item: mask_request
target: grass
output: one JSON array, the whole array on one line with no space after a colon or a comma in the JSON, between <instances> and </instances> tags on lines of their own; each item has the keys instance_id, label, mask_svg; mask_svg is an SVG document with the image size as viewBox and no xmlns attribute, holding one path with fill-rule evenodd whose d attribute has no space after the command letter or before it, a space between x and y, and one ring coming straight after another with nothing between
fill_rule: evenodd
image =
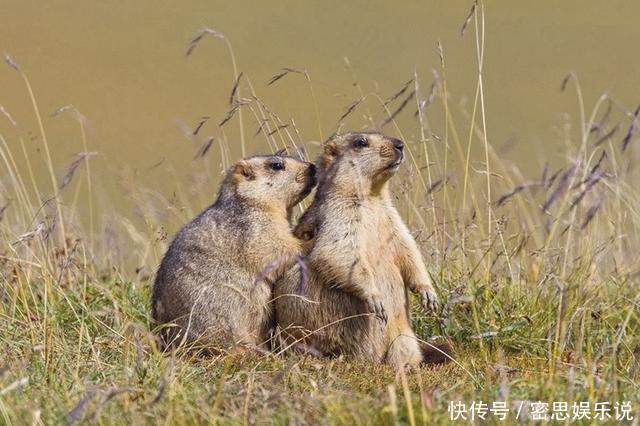
<instances>
[{"instance_id":1,"label":"grass","mask_svg":"<svg viewBox=\"0 0 640 426\"><path fill-rule=\"evenodd\" d=\"M41 160L27 156L23 142L6 141L0 134L0 160L4 171L0 199L0 424L83 422L104 424L283 423L367 424L372 423L434 424L450 422L449 402L506 401L511 423L519 411L524 418L537 401L579 403L631 401L633 417L640 418L640 238L640 194L638 189L637 115L603 95L589 112L574 74L561 85L566 92L575 87L580 111L578 125L567 121L562 143L566 148L564 164L549 165L554 159L539 159L540 173L526 178L517 163L506 162L488 138L482 72L484 45L484 12L480 2L464 23L475 27L479 79L471 113L457 104L446 82L445 48L439 44L441 66L429 90L418 74L393 96L366 92L356 83L356 98L333 129L362 127L354 111L365 115L364 123L382 123L408 143L408 161L393 183L398 206L420 245L448 314L447 319L414 310L414 327L424 339L446 334L456 346L456 363L397 375L384 366L298 355L252 355L200 358L188 353L161 353L149 324L149 292L154 270L168 242L167 228L174 229L211 201L192 188L179 191L170 199L125 177L122 182L140 217L122 217L105 201L88 170L90 161L82 118L80 122L84 169L73 168L87 172L86 183L76 178L63 189L55 176L41 114L25 73L10 58L6 61L19 72L38 119L46 155L47 182L36 181L32 170ZM225 41L233 60L234 86L226 122L245 109L243 129L250 119L267 146L313 156L318 147L307 142L292 118L284 119L261 101L249 77L238 72L230 40L209 28L193 40L189 53L206 34ZM233 159L224 124L219 127L223 137L200 147L197 157L219 157L220 170L207 165L201 175L192 175L193 183L214 182ZM303 75L313 96L313 82L308 71L286 69L271 82ZM111 218L99 227L96 211L105 212ZM611 131L619 125L628 129L624 136ZM180 182L181 172L166 171ZM317 123L321 136L327 123ZM242 150L247 133L242 129Z\"/></svg>"}]
</instances>

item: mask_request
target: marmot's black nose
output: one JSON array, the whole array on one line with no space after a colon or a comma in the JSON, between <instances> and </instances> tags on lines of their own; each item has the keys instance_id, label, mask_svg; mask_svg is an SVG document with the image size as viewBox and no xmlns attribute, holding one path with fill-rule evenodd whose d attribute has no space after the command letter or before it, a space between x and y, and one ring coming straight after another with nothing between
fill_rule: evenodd
<instances>
[{"instance_id":1,"label":"marmot's black nose","mask_svg":"<svg viewBox=\"0 0 640 426\"><path fill-rule=\"evenodd\" d=\"M404 147L404 143L399 139L395 139L395 138L391 140L393 141L394 146L398 151L402 152Z\"/></svg>"},{"instance_id":2,"label":"marmot's black nose","mask_svg":"<svg viewBox=\"0 0 640 426\"><path fill-rule=\"evenodd\" d=\"M313 163L309 164L308 169L309 175L313 177L316 175L316 167Z\"/></svg>"}]
</instances>

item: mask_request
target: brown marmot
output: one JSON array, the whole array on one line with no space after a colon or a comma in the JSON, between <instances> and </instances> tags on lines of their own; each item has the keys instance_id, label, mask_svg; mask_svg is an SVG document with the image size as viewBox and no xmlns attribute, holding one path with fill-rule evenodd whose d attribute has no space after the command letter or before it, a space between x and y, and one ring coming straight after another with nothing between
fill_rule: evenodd
<instances>
[{"instance_id":1,"label":"brown marmot","mask_svg":"<svg viewBox=\"0 0 640 426\"><path fill-rule=\"evenodd\" d=\"M319 181L316 197L295 228L294 234L305 241L305 267L292 266L275 286L276 321L286 348L299 342L327 355L344 355L385 363L397 369L414 367L425 361L425 353L436 356L428 361L442 362L447 358L436 351L425 350L411 328L409 290L420 295L423 308L436 310L437 297L417 244L393 205L387 182L398 169L404 158L403 141L377 133L348 133L326 142L319 166Z\"/></svg>"},{"instance_id":2,"label":"brown marmot","mask_svg":"<svg viewBox=\"0 0 640 426\"><path fill-rule=\"evenodd\" d=\"M274 281L286 271L300 253L302 243L293 236L290 221L293 207L307 195L315 185L315 165L280 155L250 157L237 162L226 174L215 202L181 230L172 242L159 267L153 288L152 301L152 317L159 324L163 324L161 335L166 345L175 346L184 343L196 343L203 349L214 352L227 351L249 347L268 349L269 331L273 324L272 286Z\"/></svg>"}]
</instances>

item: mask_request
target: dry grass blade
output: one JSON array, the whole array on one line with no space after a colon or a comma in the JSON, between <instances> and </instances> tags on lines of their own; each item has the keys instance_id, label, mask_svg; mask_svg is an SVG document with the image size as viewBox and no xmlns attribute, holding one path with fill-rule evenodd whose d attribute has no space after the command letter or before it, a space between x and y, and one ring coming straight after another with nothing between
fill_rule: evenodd
<instances>
[{"instance_id":1,"label":"dry grass blade","mask_svg":"<svg viewBox=\"0 0 640 426\"><path fill-rule=\"evenodd\" d=\"M438 39L437 42L437 48L440 61L442 69L443 68L444 68L445 63L444 60L444 49L442 43L440 39Z\"/></svg>"},{"instance_id":2,"label":"dry grass blade","mask_svg":"<svg viewBox=\"0 0 640 426\"><path fill-rule=\"evenodd\" d=\"M16 241L11 244L15 245L19 243L25 243L29 241L35 237L41 234L45 231L46 227L45 221L43 220L38 223L38 225L33 230L25 233L19 236Z\"/></svg>"},{"instance_id":3,"label":"dry grass blade","mask_svg":"<svg viewBox=\"0 0 640 426\"><path fill-rule=\"evenodd\" d=\"M359 99L354 101L345 107L345 112L342 114L338 120L339 124L341 122L354 111L357 107L363 100L365 98L361 98Z\"/></svg>"},{"instance_id":4,"label":"dry grass blade","mask_svg":"<svg viewBox=\"0 0 640 426\"><path fill-rule=\"evenodd\" d=\"M152 406L158 403L162 398L165 393L167 388L169 385L169 381L171 376L173 372L174 364L175 361L173 357L171 357L168 363L159 385L157 394L150 404Z\"/></svg>"},{"instance_id":5,"label":"dry grass blade","mask_svg":"<svg viewBox=\"0 0 640 426\"><path fill-rule=\"evenodd\" d=\"M637 130L638 123L638 119L640 114L640 104L634 112L632 120L630 126L626 135L623 141L622 147L623 153L631 141L633 137Z\"/></svg>"},{"instance_id":6,"label":"dry grass blade","mask_svg":"<svg viewBox=\"0 0 640 426\"><path fill-rule=\"evenodd\" d=\"M543 174L543 178L542 183L544 188L550 188L553 184L557 178L564 169L565 168L561 168L548 178L546 176L546 170Z\"/></svg>"},{"instance_id":7,"label":"dry grass blade","mask_svg":"<svg viewBox=\"0 0 640 426\"><path fill-rule=\"evenodd\" d=\"M415 90L413 90L404 100L398 108L388 117L379 125L379 129L384 127L389 123L394 120L397 116L407 105L413 98L415 95Z\"/></svg>"},{"instance_id":8,"label":"dry grass blade","mask_svg":"<svg viewBox=\"0 0 640 426\"><path fill-rule=\"evenodd\" d=\"M209 137L199 148L194 157L193 160L196 160L205 156L210 149L214 141L214 137Z\"/></svg>"},{"instance_id":9,"label":"dry grass blade","mask_svg":"<svg viewBox=\"0 0 640 426\"><path fill-rule=\"evenodd\" d=\"M10 204L10 202L7 202L6 204L1 207L0 208L0 223L3 220L5 211L6 211Z\"/></svg>"},{"instance_id":10,"label":"dry grass blade","mask_svg":"<svg viewBox=\"0 0 640 426\"><path fill-rule=\"evenodd\" d=\"M275 75L268 81L267 86L269 86L276 82L285 76L291 73L295 73L303 75L305 75L308 80L308 72L307 74L306 70L299 70L287 67L281 69L279 73Z\"/></svg>"},{"instance_id":11,"label":"dry grass blade","mask_svg":"<svg viewBox=\"0 0 640 426\"><path fill-rule=\"evenodd\" d=\"M87 123L88 121L86 117L80 113L80 111L72 104L67 104L57 109L49 115L50 118L54 118L58 116L67 112L71 112L76 120L82 123Z\"/></svg>"},{"instance_id":12,"label":"dry grass blade","mask_svg":"<svg viewBox=\"0 0 640 426\"><path fill-rule=\"evenodd\" d=\"M631 375L635 374L640 366L640 345L637 345L634 350L633 353L633 358L634 360L631 368L630 369Z\"/></svg>"},{"instance_id":13,"label":"dry grass blade","mask_svg":"<svg viewBox=\"0 0 640 426\"><path fill-rule=\"evenodd\" d=\"M49 117L53 118L65 112L70 111L75 109L75 108L72 104L68 104L60 107L50 114Z\"/></svg>"},{"instance_id":14,"label":"dry grass blade","mask_svg":"<svg viewBox=\"0 0 640 426\"><path fill-rule=\"evenodd\" d=\"M414 113L414 117L419 117L420 113L424 113L427 108L433 103L437 90L438 85L438 81L436 80L432 82L429 91L429 93L426 99L421 100L418 106L419 109Z\"/></svg>"},{"instance_id":15,"label":"dry grass blade","mask_svg":"<svg viewBox=\"0 0 640 426\"><path fill-rule=\"evenodd\" d=\"M3 396L9 393L22 388L28 384L29 383L29 379L28 377L24 377L16 380L0 391L0 396Z\"/></svg>"},{"instance_id":16,"label":"dry grass blade","mask_svg":"<svg viewBox=\"0 0 640 426\"><path fill-rule=\"evenodd\" d=\"M209 28L205 28L196 35L191 41L186 53L186 56L190 56L202 39L206 36L211 36L220 39L225 39L225 35L217 31Z\"/></svg>"},{"instance_id":17,"label":"dry grass blade","mask_svg":"<svg viewBox=\"0 0 640 426\"><path fill-rule=\"evenodd\" d=\"M239 109L241 107L251 102L251 100L243 98L244 99L239 99L233 104L231 108L226 114L222 121L219 123L219 127L221 127L227 123L235 114Z\"/></svg>"},{"instance_id":18,"label":"dry grass blade","mask_svg":"<svg viewBox=\"0 0 640 426\"><path fill-rule=\"evenodd\" d=\"M599 138L594 144L594 146L598 146L610 139L617 131L619 128L619 123L618 123L608 132L604 135Z\"/></svg>"},{"instance_id":19,"label":"dry grass blade","mask_svg":"<svg viewBox=\"0 0 640 426\"><path fill-rule=\"evenodd\" d=\"M572 177L577 167L577 163L574 164L564 171L556 188L553 192L547 199L540 209L544 212L547 211L560 195L565 192L569 184L568 180Z\"/></svg>"},{"instance_id":20,"label":"dry grass blade","mask_svg":"<svg viewBox=\"0 0 640 426\"><path fill-rule=\"evenodd\" d=\"M574 72L570 72L563 80L561 84L561 92L564 92L568 83L570 80L574 80L576 77L575 73Z\"/></svg>"},{"instance_id":21,"label":"dry grass blade","mask_svg":"<svg viewBox=\"0 0 640 426\"><path fill-rule=\"evenodd\" d=\"M278 126L273 130L267 134L267 136L271 136L276 133L280 131L281 130L285 129L289 127L289 124L284 124Z\"/></svg>"},{"instance_id":22,"label":"dry grass blade","mask_svg":"<svg viewBox=\"0 0 640 426\"><path fill-rule=\"evenodd\" d=\"M582 200L589 191L601 180L602 176L603 175L599 173L594 176L587 182L585 187L580 193L573 201L570 207L572 209L576 207Z\"/></svg>"},{"instance_id":23,"label":"dry grass blade","mask_svg":"<svg viewBox=\"0 0 640 426\"><path fill-rule=\"evenodd\" d=\"M229 105L233 105L235 103L235 99L236 95L239 85L241 79L244 73L240 72L237 77L232 88L229 99Z\"/></svg>"},{"instance_id":24,"label":"dry grass blade","mask_svg":"<svg viewBox=\"0 0 640 426\"><path fill-rule=\"evenodd\" d=\"M407 90L410 84L414 82L414 79L412 78L404 84L400 90L387 99L384 103L385 107L386 106L404 94Z\"/></svg>"},{"instance_id":25,"label":"dry grass blade","mask_svg":"<svg viewBox=\"0 0 640 426\"><path fill-rule=\"evenodd\" d=\"M222 121L219 123L219 127L221 127L227 123L235 114L240 107L239 103L232 106L232 107L226 114Z\"/></svg>"},{"instance_id":26,"label":"dry grass blade","mask_svg":"<svg viewBox=\"0 0 640 426\"><path fill-rule=\"evenodd\" d=\"M265 127L267 127L269 122L273 120L269 118L264 118L266 119L262 119L258 128L254 134L254 137L264 131Z\"/></svg>"},{"instance_id":27,"label":"dry grass blade","mask_svg":"<svg viewBox=\"0 0 640 426\"><path fill-rule=\"evenodd\" d=\"M599 159L596 163L591 169L587 175L585 179L575 184L571 189L572 190L576 189L581 186L590 182L597 177L602 177L606 176L606 173L596 173L600 170L602 163L607 156L606 151L603 151Z\"/></svg>"},{"instance_id":28,"label":"dry grass blade","mask_svg":"<svg viewBox=\"0 0 640 426\"><path fill-rule=\"evenodd\" d=\"M581 229L585 229L592 220L597 212L601 207L605 198L602 196L600 196L593 205L590 206L585 215L585 218L581 226Z\"/></svg>"},{"instance_id":29,"label":"dry grass blade","mask_svg":"<svg viewBox=\"0 0 640 426\"><path fill-rule=\"evenodd\" d=\"M304 75L308 75L306 70L305 69L301 70L288 67L287 67L282 68L282 69L291 73L295 73Z\"/></svg>"},{"instance_id":30,"label":"dry grass blade","mask_svg":"<svg viewBox=\"0 0 640 426\"><path fill-rule=\"evenodd\" d=\"M298 361L292 359L288 361L287 365L283 368L276 374L274 376L272 379L272 384L277 384L282 381L282 380L285 376L298 362Z\"/></svg>"},{"instance_id":31,"label":"dry grass blade","mask_svg":"<svg viewBox=\"0 0 640 426\"><path fill-rule=\"evenodd\" d=\"M293 347L297 352L314 357L315 358L322 359L326 357L323 353L313 346L302 343L296 343Z\"/></svg>"},{"instance_id":32,"label":"dry grass blade","mask_svg":"<svg viewBox=\"0 0 640 426\"><path fill-rule=\"evenodd\" d=\"M71 162L67 169L63 178L59 186L59 190L63 189L70 184L73 178L78 167L79 167L83 160L92 156L97 155L97 152L82 152L77 154L75 159Z\"/></svg>"},{"instance_id":33,"label":"dry grass blade","mask_svg":"<svg viewBox=\"0 0 640 426\"><path fill-rule=\"evenodd\" d=\"M546 184L548 177L549 165L548 161L545 161L542 174L540 181L541 185L546 188Z\"/></svg>"},{"instance_id":34,"label":"dry grass blade","mask_svg":"<svg viewBox=\"0 0 640 426\"><path fill-rule=\"evenodd\" d=\"M60 269L57 281L58 285L61 283L65 273L72 264L74 258L77 252L78 245L80 241L79 239L76 239L72 248L68 252L68 253L60 266Z\"/></svg>"},{"instance_id":35,"label":"dry grass blade","mask_svg":"<svg viewBox=\"0 0 640 426\"><path fill-rule=\"evenodd\" d=\"M289 71L283 71L275 75L268 81L267 86L271 85L279 80L289 73L287 72Z\"/></svg>"},{"instance_id":36,"label":"dry grass blade","mask_svg":"<svg viewBox=\"0 0 640 426\"><path fill-rule=\"evenodd\" d=\"M0 113L2 113L7 119L13 127L16 127L17 125L16 121L15 121L11 115L4 107L5 106L0 105Z\"/></svg>"},{"instance_id":37,"label":"dry grass blade","mask_svg":"<svg viewBox=\"0 0 640 426\"><path fill-rule=\"evenodd\" d=\"M95 394L95 390L91 390L85 393L85 394L71 411L67 415L66 419L68 424L72 425L76 423L81 420L84 411L86 406L93 398Z\"/></svg>"},{"instance_id":38,"label":"dry grass blade","mask_svg":"<svg viewBox=\"0 0 640 426\"><path fill-rule=\"evenodd\" d=\"M540 184L535 182L527 182L516 185L510 192L506 193L499 197L495 204L499 206L503 205L507 200L511 198L525 189Z\"/></svg>"},{"instance_id":39,"label":"dry grass blade","mask_svg":"<svg viewBox=\"0 0 640 426\"><path fill-rule=\"evenodd\" d=\"M200 120L192 132L191 131L192 136L196 136L204 125L211 117L209 116L204 116L200 118Z\"/></svg>"},{"instance_id":40,"label":"dry grass blade","mask_svg":"<svg viewBox=\"0 0 640 426\"><path fill-rule=\"evenodd\" d=\"M227 123L235 114L239 108L240 106L236 104L228 111L223 119L219 124L219 127L221 127Z\"/></svg>"},{"instance_id":41,"label":"dry grass blade","mask_svg":"<svg viewBox=\"0 0 640 426\"><path fill-rule=\"evenodd\" d=\"M609 99L608 105L606 110L599 122L593 124L589 132L593 132L601 129L608 120L613 109L613 102ZM607 95L603 95L603 97L607 97Z\"/></svg>"},{"instance_id":42,"label":"dry grass blade","mask_svg":"<svg viewBox=\"0 0 640 426\"><path fill-rule=\"evenodd\" d=\"M136 348L136 369L139 373L143 370L144 366L144 357L145 351L139 336L137 332L134 335L134 341Z\"/></svg>"},{"instance_id":43,"label":"dry grass blade","mask_svg":"<svg viewBox=\"0 0 640 426\"><path fill-rule=\"evenodd\" d=\"M445 181L445 179L438 179L430 185L427 191L427 194L430 194L437 190Z\"/></svg>"},{"instance_id":44,"label":"dry grass blade","mask_svg":"<svg viewBox=\"0 0 640 426\"><path fill-rule=\"evenodd\" d=\"M81 162L83 158L78 155L70 164L67 169L63 178L59 186L60 191L61 190L68 186L72 180L75 173Z\"/></svg>"},{"instance_id":45,"label":"dry grass blade","mask_svg":"<svg viewBox=\"0 0 640 426\"><path fill-rule=\"evenodd\" d=\"M165 393L168 384L167 380L163 377L160 382L158 389L158 392L156 396L151 403L151 405L155 405L156 404L161 400Z\"/></svg>"},{"instance_id":46,"label":"dry grass blade","mask_svg":"<svg viewBox=\"0 0 640 426\"><path fill-rule=\"evenodd\" d=\"M460 32L460 36L462 36L465 34L466 30L472 19L476 11L477 5L477 0L472 4L472 5L471 9L462 26Z\"/></svg>"},{"instance_id":47,"label":"dry grass blade","mask_svg":"<svg viewBox=\"0 0 640 426\"><path fill-rule=\"evenodd\" d=\"M107 402L114 397L118 395L123 393L134 392L136 391L136 389L127 387L125 388L120 388L112 387L105 393L104 398L104 402Z\"/></svg>"},{"instance_id":48,"label":"dry grass blade","mask_svg":"<svg viewBox=\"0 0 640 426\"><path fill-rule=\"evenodd\" d=\"M102 398L96 405L95 410L93 414L93 418L94 422L98 417L103 406L113 398L118 395L124 393L135 392L136 390L132 388L120 388L112 387L107 390L104 394Z\"/></svg>"},{"instance_id":49,"label":"dry grass blade","mask_svg":"<svg viewBox=\"0 0 640 426\"><path fill-rule=\"evenodd\" d=\"M19 72L21 72L21 69L17 63L6 53L5 53L4 57L5 63L15 70Z\"/></svg>"},{"instance_id":50,"label":"dry grass blade","mask_svg":"<svg viewBox=\"0 0 640 426\"><path fill-rule=\"evenodd\" d=\"M602 151L601 155L599 159L595 165L594 165L590 171L589 176L591 176L595 174L600 168L602 163L607 156L606 151Z\"/></svg>"},{"instance_id":51,"label":"dry grass blade","mask_svg":"<svg viewBox=\"0 0 640 426\"><path fill-rule=\"evenodd\" d=\"M164 157L162 157L159 161L146 169L146 171L149 171L154 169L160 166L165 162L166 158Z\"/></svg>"}]
</instances>

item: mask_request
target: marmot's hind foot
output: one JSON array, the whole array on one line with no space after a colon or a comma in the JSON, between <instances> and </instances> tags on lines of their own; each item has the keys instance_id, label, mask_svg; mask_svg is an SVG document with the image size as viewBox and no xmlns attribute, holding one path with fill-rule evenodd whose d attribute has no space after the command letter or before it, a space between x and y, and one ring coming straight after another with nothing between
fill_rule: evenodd
<instances>
[{"instance_id":1,"label":"marmot's hind foot","mask_svg":"<svg viewBox=\"0 0 640 426\"><path fill-rule=\"evenodd\" d=\"M436 344L429 344L420 342L420 348L422 352L422 364L427 365L444 364L450 362L453 358L454 353L453 348L449 342L447 342Z\"/></svg>"}]
</instances>

